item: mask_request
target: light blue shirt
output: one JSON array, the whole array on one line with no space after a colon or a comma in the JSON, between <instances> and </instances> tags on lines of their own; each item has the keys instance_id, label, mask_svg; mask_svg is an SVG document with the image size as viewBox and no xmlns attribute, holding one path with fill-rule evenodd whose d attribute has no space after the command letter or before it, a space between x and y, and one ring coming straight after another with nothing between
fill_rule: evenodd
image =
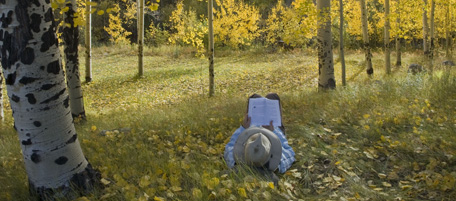
<instances>
[{"instance_id":1,"label":"light blue shirt","mask_svg":"<svg viewBox=\"0 0 456 201\"><path fill-rule=\"evenodd\" d=\"M291 167L292 164L295 160L295 153L291 147L290 147L286 138L282 131L279 127L274 127L274 131L272 132L277 135L281 142L282 146L282 153L281 160L279 164L278 169L280 173L285 173L287 169ZM229 142L226 144L224 154L224 158L229 168L233 168L235 165L234 155L233 152L234 146L236 141L239 136L245 129L244 127L240 126L234 133L231 137Z\"/></svg>"}]
</instances>

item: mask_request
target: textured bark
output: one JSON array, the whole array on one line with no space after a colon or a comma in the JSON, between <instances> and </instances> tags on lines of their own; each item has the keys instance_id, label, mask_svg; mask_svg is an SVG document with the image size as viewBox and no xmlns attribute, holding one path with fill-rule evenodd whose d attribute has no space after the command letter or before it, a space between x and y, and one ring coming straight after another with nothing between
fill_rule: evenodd
<instances>
[{"instance_id":1,"label":"textured bark","mask_svg":"<svg viewBox=\"0 0 456 201\"><path fill-rule=\"evenodd\" d=\"M445 28L446 42L445 46L446 52L446 56L447 60L451 60L451 43L450 32L451 28L450 23L451 25L450 10L450 1L448 1L446 7L446 13Z\"/></svg>"},{"instance_id":2,"label":"textured bark","mask_svg":"<svg viewBox=\"0 0 456 201\"><path fill-rule=\"evenodd\" d=\"M214 96L215 87L214 82L214 43L213 24L213 0L208 0L208 16L209 36L208 52L209 66L209 95L210 97Z\"/></svg>"},{"instance_id":3,"label":"textured bark","mask_svg":"<svg viewBox=\"0 0 456 201\"><path fill-rule=\"evenodd\" d=\"M435 14L435 0L431 0L431 5L430 22L430 44L429 55L428 55L430 59L432 59L434 55L434 50L435 46L434 42L435 38L435 22L434 24L435 18L434 20Z\"/></svg>"},{"instance_id":4,"label":"textured bark","mask_svg":"<svg viewBox=\"0 0 456 201\"><path fill-rule=\"evenodd\" d=\"M4 117L3 104L3 86L2 88L3 80L2 71L0 68L0 121L3 121Z\"/></svg>"},{"instance_id":5,"label":"textured bark","mask_svg":"<svg viewBox=\"0 0 456 201\"><path fill-rule=\"evenodd\" d=\"M429 43L429 28L427 14L427 7L428 1L426 0L422 0L424 1L423 14L423 49L425 57L429 57L428 56L430 52Z\"/></svg>"},{"instance_id":6,"label":"textured bark","mask_svg":"<svg viewBox=\"0 0 456 201\"><path fill-rule=\"evenodd\" d=\"M72 1L66 5L70 8L65 14L65 22L71 26L64 26L62 37L63 35L65 46L64 52L65 62L65 66L67 82L67 87L69 95L71 112L73 117L80 117L84 119L86 118L84 107L83 97L80 78L79 69L78 43L79 41L79 32L78 28L74 26L74 15L77 11L77 5L76 0L70 0Z\"/></svg>"},{"instance_id":7,"label":"textured bark","mask_svg":"<svg viewBox=\"0 0 456 201\"><path fill-rule=\"evenodd\" d=\"M7 91L10 102L16 129L19 137L31 191L38 194L43 198L56 195L68 196L75 191L69 190L71 185L87 184L78 186L87 191L97 180L96 175L83 154L79 143L71 114L68 95L66 90L64 73L62 67L55 30L56 28L52 10L49 1L45 0L25 1L5 0L0 2L1 27L0 32L0 44L2 63Z\"/></svg>"},{"instance_id":8,"label":"textured bark","mask_svg":"<svg viewBox=\"0 0 456 201\"><path fill-rule=\"evenodd\" d=\"M390 22L389 18L390 12L390 7L389 0L384 0L385 4L385 20L384 35L384 39L385 57L385 62L386 74L390 74L391 72L391 67L390 48Z\"/></svg>"},{"instance_id":9,"label":"textured bark","mask_svg":"<svg viewBox=\"0 0 456 201\"><path fill-rule=\"evenodd\" d=\"M137 4L138 6L138 11L139 11L137 15L138 19L138 75L139 77L143 76L143 59L144 55L143 51L144 37L144 0L138 0Z\"/></svg>"},{"instance_id":10,"label":"textured bark","mask_svg":"<svg viewBox=\"0 0 456 201\"><path fill-rule=\"evenodd\" d=\"M342 85L345 86L346 86L346 70L344 52L344 14L343 16L344 11L343 4L343 0L339 0L339 4L340 10L339 8L340 20L340 39L339 43L340 41L339 47L340 45L340 54L342 73Z\"/></svg>"},{"instance_id":11,"label":"textured bark","mask_svg":"<svg viewBox=\"0 0 456 201\"><path fill-rule=\"evenodd\" d=\"M318 85L320 89L335 89L336 85L334 74L334 68L332 46L331 28L330 5L330 0L317 0L317 11L318 15L317 22L317 29L318 51L319 75Z\"/></svg>"},{"instance_id":12,"label":"textured bark","mask_svg":"<svg viewBox=\"0 0 456 201\"><path fill-rule=\"evenodd\" d=\"M363 46L365 53L366 67L367 69L366 70L368 75L372 75L374 72L371 59L372 58L371 49L370 51L369 37L368 28L367 11L366 4L365 0L360 0L359 3L360 1L361 16L363 36Z\"/></svg>"},{"instance_id":13,"label":"textured bark","mask_svg":"<svg viewBox=\"0 0 456 201\"><path fill-rule=\"evenodd\" d=\"M402 62L401 53L401 39L400 35L401 33L402 35L401 17L400 7L401 3L400 0L395 0L397 1L397 5L396 10L397 16L396 21L398 30L400 34L398 34L396 36L396 67L400 67Z\"/></svg>"},{"instance_id":14,"label":"textured bark","mask_svg":"<svg viewBox=\"0 0 456 201\"><path fill-rule=\"evenodd\" d=\"M91 59L92 55L91 46L91 5L90 5L86 3L86 7L85 16L86 20L85 29L85 49L86 53L85 58L85 68L86 66L85 73L85 81L87 82L91 82L92 80L92 64ZM87 0L87 2L91 2L91 0Z\"/></svg>"}]
</instances>

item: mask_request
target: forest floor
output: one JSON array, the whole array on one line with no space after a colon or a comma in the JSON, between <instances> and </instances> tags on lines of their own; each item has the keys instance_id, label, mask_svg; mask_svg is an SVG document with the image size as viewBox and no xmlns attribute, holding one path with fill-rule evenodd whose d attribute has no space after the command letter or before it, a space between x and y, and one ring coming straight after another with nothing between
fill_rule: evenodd
<instances>
[{"instance_id":1,"label":"forest floor","mask_svg":"<svg viewBox=\"0 0 456 201\"><path fill-rule=\"evenodd\" d=\"M132 47L96 47L93 54L93 82L82 84L88 121L75 121L83 151L91 164L101 172L104 188L79 200L301 200L454 200L456 193L456 67L447 68L440 65L444 58L436 58L434 70L415 75L407 74L407 66L412 63L422 63L420 52L404 53L402 67L394 67L391 75L385 76L382 53L374 53L374 76L368 78L364 69L363 53L359 51L346 52L347 86L341 86L340 62L335 67L337 90L318 93L317 86L318 66L315 52L298 50L269 53L260 50L233 52L216 51L215 66L215 96L208 99L208 63L206 59L193 58L185 49L163 48L147 49L144 61L144 77L137 78L137 57ZM296 153L297 160L285 174L279 174L279 187L257 176L245 173L230 174L223 159L224 147L235 129L239 127L246 110L247 97L253 93L264 94L275 91L282 98L283 118L289 143ZM32 200L28 195L28 185L18 138L14 130L8 103L5 99L6 119L0 125L0 200ZM81 54L81 78L84 78L84 60Z\"/></svg>"}]
</instances>

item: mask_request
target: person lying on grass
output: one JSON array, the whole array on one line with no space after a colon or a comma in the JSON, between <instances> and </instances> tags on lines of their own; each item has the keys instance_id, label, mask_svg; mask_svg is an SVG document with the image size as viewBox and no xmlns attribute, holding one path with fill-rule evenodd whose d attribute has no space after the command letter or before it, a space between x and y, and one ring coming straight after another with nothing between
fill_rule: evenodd
<instances>
[{"instance_id":1,"label":"person lying on grass","mask_svg":"<svg viewBox=\"0 0 456 201\"><path fill-rule=\"evenodd\" d=\"M253 167L258 170L265 171L276 177L273 172L278 169L278 173L285 173L290 167L295 160L295 154L293 150L289 145L284 133L284 129L283 125L278 126L274 126L273 121L270 121L269 125L253 125L251 122L251 116L247 113L241 125L234 133L225 147L224 156L226 163L229 168L235 168L235 164L244 164L248 166ZM280 108L280 98L276 93L266 95L266 99L278 100ZM254 94L249 98L262 98L260 95ZM281 108L280 110L280 119L281 117Z\"/></svg>"}]
</instances>

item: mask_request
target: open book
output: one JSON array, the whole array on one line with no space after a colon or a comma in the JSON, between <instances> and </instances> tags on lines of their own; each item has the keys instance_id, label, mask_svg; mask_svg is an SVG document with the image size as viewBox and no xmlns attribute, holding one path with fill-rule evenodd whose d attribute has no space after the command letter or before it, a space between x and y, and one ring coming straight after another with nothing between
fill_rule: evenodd
<instances>
[{"instance_id":1,"label":"open book","mask_svg":"<svg viewBox=\"0 0 456 201\"><path fill-rule=\"evenodd\" d=\"M248 111L248 116L251 117L251 125L260 126L265 125L269 125L271 120L273 121L273 126L280 126L282 125L281 118L279 101L277 100L273 100L265 98L250 98L249 100Z\"/></svg>"}]
</instances>

